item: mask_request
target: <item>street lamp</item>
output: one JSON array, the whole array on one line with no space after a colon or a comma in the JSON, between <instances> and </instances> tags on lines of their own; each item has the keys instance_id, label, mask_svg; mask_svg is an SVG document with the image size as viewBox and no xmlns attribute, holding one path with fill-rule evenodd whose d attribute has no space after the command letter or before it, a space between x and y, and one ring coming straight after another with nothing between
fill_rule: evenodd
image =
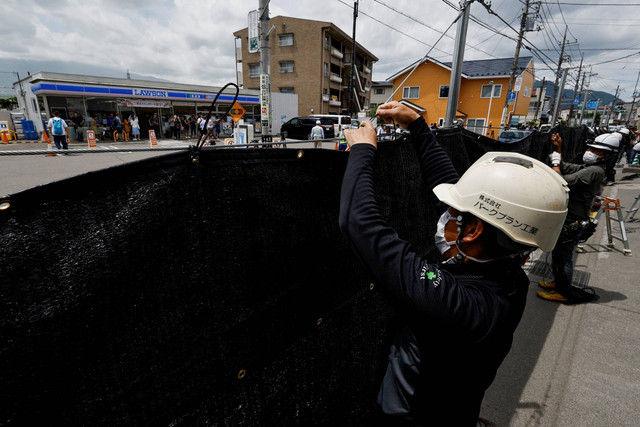
<instances>
[{"instance_id":1,"label":"street lamp","mask_svg":"<svg viewBox=\"0 0 640 427\"><path fill-rule=\"evenodd\" d=\"M491 86L490 99L489 104L486 121L485 120L485 124L487 127L486 136L488 136L488 127L490 114L492 101L493 97L494 89L494 81L490 81L489 83Z\"/></svg>"}]
</instances>

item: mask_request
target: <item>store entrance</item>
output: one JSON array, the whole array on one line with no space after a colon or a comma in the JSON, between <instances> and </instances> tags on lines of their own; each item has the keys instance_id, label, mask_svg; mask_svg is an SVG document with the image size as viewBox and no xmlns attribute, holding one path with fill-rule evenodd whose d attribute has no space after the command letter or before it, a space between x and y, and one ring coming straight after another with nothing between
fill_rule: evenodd
<instances>
[{"instance_id":1,"label":"store entrance","mask_svg":"<svg viewBox=\"0 0 640 427\"><path fill-rule=\"evenodd\" d=\"M145 140L149 140L149 129L150 131L149 121L153 116L154 113L158 113L158 108L146 108L136 107L136 114L138 115L140 127L141 139ZM161 118L162 117L158 116L160 120L160 130L162 125ZM162 135L157 135L156 136L161 139Z\"/></svg>"}]
</instances>

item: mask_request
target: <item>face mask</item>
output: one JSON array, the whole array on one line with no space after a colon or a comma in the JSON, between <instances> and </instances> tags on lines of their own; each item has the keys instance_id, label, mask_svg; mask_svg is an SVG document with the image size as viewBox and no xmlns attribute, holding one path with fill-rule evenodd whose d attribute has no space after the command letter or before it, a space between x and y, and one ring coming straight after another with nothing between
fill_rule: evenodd
<instances>
[{"instance_id":1,"label":"face mask","mask_svg":"<svg viewBox=\"0 0 640 427\"><path fill-rule=\"evenodd\" d=\"M448 222L452 220L456 220L456 217L453 217L449 212L449 210L446 210L439 219L437 226L436 232L434 238L437 249L439 250L441 254L444 254L450 247L455 245L455 241L450 242L446 241L445 234L445 227Z\"/></svg>"},{"instance_id":2,"label":"face mask","mask_svg":"<svg viewBox=\"0 0 640 427\"><path fill-rule=\"evenodd\" d=\"M598 155L590 151L586 151L583 156L583 162L588 165L597 163L599 159Z\"/></svg>"}]
</instances>

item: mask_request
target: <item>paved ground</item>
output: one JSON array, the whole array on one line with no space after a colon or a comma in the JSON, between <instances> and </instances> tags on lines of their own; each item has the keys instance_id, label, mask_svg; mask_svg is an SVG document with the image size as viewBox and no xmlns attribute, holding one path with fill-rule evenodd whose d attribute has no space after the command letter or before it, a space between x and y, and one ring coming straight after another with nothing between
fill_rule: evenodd
<instances>
[{"instance_id":1,"label":"paved ground","mask_svg":"<svg viewBox=\"0 0 640 427\"><path fill-rule=\"evenodd\" d=\"M535 294L538 289L537 283L548 270L547 264L550 254L537 252L536 257L528 266L531 283L527 308L516 335L512 351L506 359L484 401L481 416L489 425L502 426L638 426L640 411L640 279L640 212L634 220L628 219L625 225L628 235L632 256L624 256L622 242L614 240L614 248L609 248L603 215L597 231L586 244L584 253L576 254L574 283L594 287L601 298L597 303L574 306L568 306L539 299ZM640 194L640 177L633 173L622 173L618 168L618 183L605 187L604 195L619 199L624 209L629 209ZM614 225L612 234L620 236L619 226Z\"/></svg>"}]
</instances>

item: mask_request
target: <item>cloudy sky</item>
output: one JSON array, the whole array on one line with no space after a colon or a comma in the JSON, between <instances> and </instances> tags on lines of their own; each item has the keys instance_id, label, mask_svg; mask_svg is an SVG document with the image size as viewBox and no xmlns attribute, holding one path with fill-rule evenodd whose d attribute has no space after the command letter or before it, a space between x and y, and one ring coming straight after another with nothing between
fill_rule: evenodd
<instances>
[{"instance_id":1,"label":"cloudy sky","mask_svg":"<svg viewBox=\"0 0 640 427\"><path fill-rule=\"evenodd\" d=\"M258 0L1 0L0 5L0 89L5 92L15 80L15 73L49 71L125 78L128 69L134 78L154 78L190 84L222 85L235 80L234 37L232 33L247 26L247 12L258 7ZM617 85L621 87L620 98L631 101L640 69L640 31L636 20L640 15L640 0L547 0L541 2L536 25L540 30L526 33L525 45L535 49L536 79L553 79L565 26L568 26L565 66L578 67L582 53L591 73L590 88L614 93ZM418 59L423 57L457 16L458 0L360 0L360 14L357 21L357 40L380 59L373 67L374 80L383 80ZM472 3L465 59L513 57L524 0L492 0L491 15L479 1ZM353 0L272 0L269 5L271 18L280 15L333 22L347 34L352 34ZM446 62L451 60L456 29L454 24L429 55ZM573 70L566 87L573 88L577 71ZM530 50L522 49L520 55L530 55Z\"/></svg>"}]
</instances>

